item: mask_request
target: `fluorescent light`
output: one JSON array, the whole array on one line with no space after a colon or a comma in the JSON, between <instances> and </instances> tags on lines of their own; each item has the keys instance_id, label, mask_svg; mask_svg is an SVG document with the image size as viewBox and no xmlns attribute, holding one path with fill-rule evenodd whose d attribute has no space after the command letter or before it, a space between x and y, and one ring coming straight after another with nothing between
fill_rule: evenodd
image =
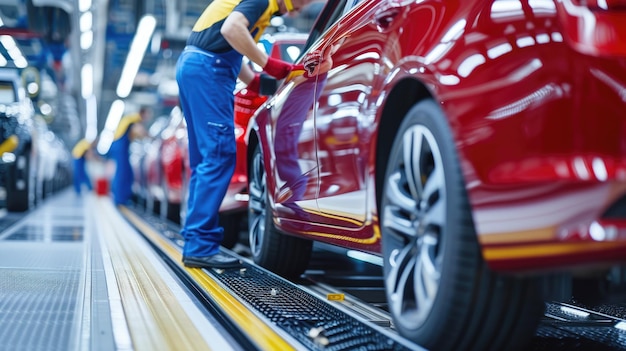
<instances>
[{"instance_id":1,"label":"fluorescent light","mask_svg":"<svg viewBox=\"0 0 626 351\"><path fill-rule=\"evenodd\" d=\"M114 133L125 110L125 105L124 101L118 99L114 101L111 105L105 124L103 131L101 133L99 141L97 147L98 152L103 155L107 153L113 141Z\"/></svg>"},{"instance_id":2,"label":"fluorescent light","mask_svg":"<svg viewBox=\"0 0 626 351\"><path fill-rule=\"evenodd\" d=\"M85 137L88 141L92 141L96 139L97 135L97 101L95 96L91 94L86 100L86 128Z\"/></svg>"},{"instance_id":3,"label":"fluorescent light","mask_svg":"<svg viewBox=\"0 0 626 351\"><path fill-rule=\"evenodd\" d=\"M106 129L102 131L98 140L98 143L96 148L99 154L103 155L107 154L113 141L114 133L111 131Z\"/></svg>"},{"instance_id":4,"label":"fluorescent light","mask_svg":"<svg viewBox=\"0 0 626 351\"><path fill-rule=\"evenodd\" d=\"M91 7L92 5L92 1L90 0L80 0L78 1L79 7L79 11L84 12L88 11Z\"/></svg>"},{"instance_id":5,"label":"fluorescent light","mask_svg":"<svg viewBox=\"0 0 626 351\"><path fill-rule=\"evenodd\" d=\"M124 101L118 99L114 101L111 105L105 124L104 128L111 131L115 131L124 112L125 106Z\"/></svg>"},{"instance_id":6,"label":"fluorescent light","mask_svg":"<svg viewBox=\"0 0 626 351\"><path fill-rule=\"evenodd\" d=\"M80 34L80 43L81 49L86 50L88 50L93 44L93 31L88 31Z\"/></svg>"},{"instance_id":7,"label":"fluorescent light","mask_svg":"<svg viewBox=\"0 0 626 351\"><path fill-rule=\"evenodd\" d=\"M146 50L156 26L156 19L150 15L145 15L139 22L136 33L132 41L125 64L123 68L116 92L120 98L126 98L131 92L133 83L145 54Z\"/></svg>"},{"instance_id":8,"label":"fluorescent light","mask_svg":"<svg viewBox=\"0 0 626 351\"><path fill-rule=\"evenodd\" d=\"M28 64L21 51L12 37L8 35L2 35L0 38L0 42L4 47L11 59L13 60L16 67L21 68L25 68Z\"/></svg>"},{"instance_id":9,"label":"fluorescent light","mask_svg":"<svg viewBox=\"0 0 626 351\"><path fill-rule=\"evenodd\" d=\"M80 22L80 31L82 32L91 31L93 23L93 16L91 12L84 12L80 17L79 24Z\"/></svg>"},{"instance_id":10,"label":"fluorescent light","mask_svg":"<svg viewBox=\"0 0 626 351\"><path fill-rule=\"evenodd\" d=\"M82 66L81 75L81 93L82 97L86 99L93 94L93 66L90 64L86 64Z\"/></svg>"}]
</instances>

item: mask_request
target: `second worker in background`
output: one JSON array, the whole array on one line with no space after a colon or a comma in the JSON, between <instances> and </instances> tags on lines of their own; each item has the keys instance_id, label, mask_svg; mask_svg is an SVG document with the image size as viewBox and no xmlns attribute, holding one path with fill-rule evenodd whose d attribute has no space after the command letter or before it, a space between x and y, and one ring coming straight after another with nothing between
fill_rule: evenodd
<instances>
[{"instance_id":1,"label":"second worker in background","mask_svg":"<svg viewBox=\"0 0 626 351\"><path fill-rule=\"evenodd\" d=\"M132 186L134 179L134 175L130 160L130 145L133 140L144 137L147 135L144 124L148 122L152 117L152 110L146 106L142 106L137 113L129 114L121 118L114 135L114 139L111 145L109 152L110 157L115 160L116 165L111 187L114 203L116 205L128 205L132 196Z\"/></svg>"},{"instance_id":2,"label":"second worker in background","mask_svg":"<svg viewBox=\"0 0 626 351\"><path fill-rule=\"evenodd\" d=\"M219 247L224 235L223 230L219 223L219 210L235 168L236 156L236 144L234 130L234 92L237 78L248 84L248 89L257 92L259 88L259 78L242 60L243 56L262 67L266 73L282 80L294 69L294 65L270 57L256 45L261 35L270 22L271 17L299 10L313 0L214 0L206 8L195 24L187 41L187 45L178 60L176 71L180 102L187 123L189 146L189 158L191 170L187 214L181 233L185 240L183 251L183 263L188 267L226 268L240 265L236 258L221 253Z\"/></svg>"}]
</instances>

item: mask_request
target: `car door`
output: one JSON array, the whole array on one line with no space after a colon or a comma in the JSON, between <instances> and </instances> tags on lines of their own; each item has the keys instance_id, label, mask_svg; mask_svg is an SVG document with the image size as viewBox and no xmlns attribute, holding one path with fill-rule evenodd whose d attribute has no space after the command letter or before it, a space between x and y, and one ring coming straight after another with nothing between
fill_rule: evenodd
<instances>
[{"instance_id":1,"label":"car door","mask_svg":"<svg viewBox=\"0 0 626 351\"><path fill-rule=\"evenodd\" d=\"M367 184L366 179L367 166L374 144L370 132L374 119L374 98L373 87L380 71L388 37L377 27L376 16L387 2L366 0L361 3L348 3L344 10L344 14L329 30L326 41L321 49L326 60L332 61L332 67L325 78L325 84L321 84L315 117L319 178L317 204L323 220L328 225L348 232L349 240L368 240L373 243L375 239L370 231L360 232L370 220L368 205L373 204L373 184Z\"/></svg>"},{"instance_id":2,"label":"car door","mask_svg":"<svg viewBox=\"0 0 626 351\"><path fill-rule=\"evenodd\" d=\"M313 110L314 90L315 81L306 79L302 77L290 77L277 94L255 117L266 165L268 169L267 182L269 196L274 202L274 208L280 217L286 220L293 219L302 219L306 217L308 212L317 212L315 200L318 178L314 132Z\"/></svg>"}]
</instances>

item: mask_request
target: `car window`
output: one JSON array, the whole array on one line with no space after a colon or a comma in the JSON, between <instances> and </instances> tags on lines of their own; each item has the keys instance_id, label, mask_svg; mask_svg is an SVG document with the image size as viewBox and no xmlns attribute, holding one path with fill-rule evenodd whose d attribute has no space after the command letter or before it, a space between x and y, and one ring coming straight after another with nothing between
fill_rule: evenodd
<instances>
[{"instance_id":1,"label":"car window","mask_svg":"<svg viewBox=\"0 0 626 351\"><path fill-rule=\"evenodd\" d=\"M305 46L307 49L316 42L319 37L337 21L341 18L348 4L353 5L356 0L328 0L326 5L320 14L310 33L309 37Z\"/></svg>"},{"instance_id":2,"label":"car window","mask_svg":"<svg viewBox=\"0 0 626 351\"><path fill-rule=\"evenodd\" d=\"M288 62L294 62L300 55L304 46L304 43L301 44L297 43L290 43L288 44L284 44L279 46L280 53L280 57L284 60Z\"/></svg>"},{"instance_id":3,"label":"car window","mask_svg":"<svg viewBox=\"0 0 626 351\"><path fill-rule=\"evenodd\" d=\"M0 82L0 103L4 104L8 104L13 103L17 101L16 95L13 84L10 82Z\"/></svg>"}]
</instances>

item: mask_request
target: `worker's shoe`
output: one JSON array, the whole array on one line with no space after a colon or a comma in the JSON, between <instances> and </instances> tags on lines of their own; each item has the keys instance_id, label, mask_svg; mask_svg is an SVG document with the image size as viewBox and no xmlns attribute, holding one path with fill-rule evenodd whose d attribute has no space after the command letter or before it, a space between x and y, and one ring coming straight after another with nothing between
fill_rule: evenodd
<instances>
[{"instance_id":1,"label":"worker's shoe","mask_svg":"<svg viewBox=\"0 0 626 351\"><path fill-rule=\"evenodd\" d=\"M214 255L201 257L187 256L183 256L183 262L186 267L197 268L232 268L240 266L241 264L240 260L236 258L226 255L220 252Z\"/></svg>"}]
</instances>

